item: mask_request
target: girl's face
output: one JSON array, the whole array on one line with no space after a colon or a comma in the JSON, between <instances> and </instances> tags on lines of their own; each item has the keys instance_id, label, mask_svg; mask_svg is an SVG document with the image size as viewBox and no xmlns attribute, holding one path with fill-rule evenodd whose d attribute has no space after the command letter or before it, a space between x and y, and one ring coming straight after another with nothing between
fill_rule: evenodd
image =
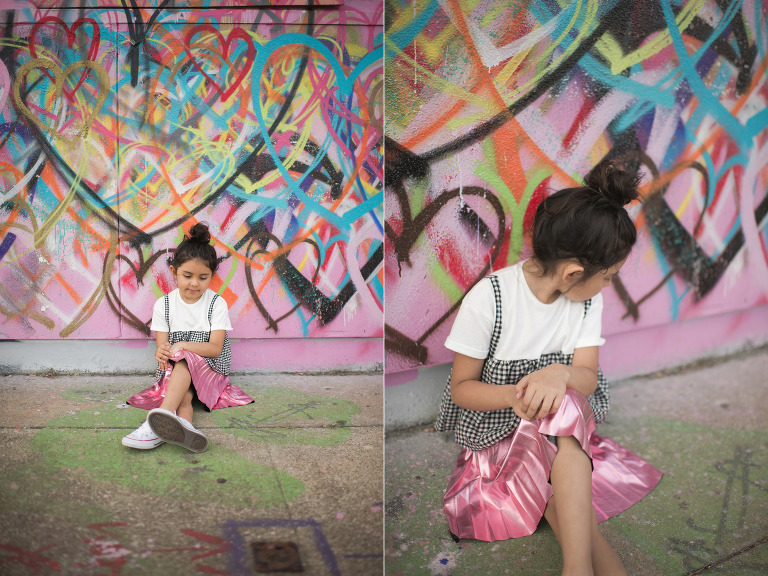
<instances>
[{"instance_id":1,"label":"girl's face","mask_svg":"<svg viewBox=\"0 0 768 576\"><path fill-rule=\"evenodd\" d=\"M182 263L178 268L170 267L177 284L182 300L188 304L192 304L198 301L210 284L213 275L211 269L202 261L198 259L192 259Z\"/></svg>"},{"instance_id":2,"label":"girl's face","mask_svg":"<svg viewBox=\"0 0 768 576\"><path fill-rule=\"evenodd\" d=\"M570 300L578 302L583 302L599 294L602 290L610 284L613 278L619 271L626 261L626 258L607 270L597 272L585 282L581 283L578 282L569 289L562 293Z\"/></svg>"}]
</instances>

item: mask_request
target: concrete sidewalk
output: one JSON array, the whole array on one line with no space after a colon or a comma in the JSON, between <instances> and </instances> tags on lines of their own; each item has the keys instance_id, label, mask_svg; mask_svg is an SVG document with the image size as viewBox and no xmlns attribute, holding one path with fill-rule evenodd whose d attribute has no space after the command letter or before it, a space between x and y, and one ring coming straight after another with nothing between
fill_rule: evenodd
<instances>
[{"instance_id":1,"label":"concrete sidewalk","mask_svg":"<svg viewBox=\"0 0 768 576\"><path fill-rule=\"evenodd\" d=\"M166 445L145 452L122 447L120 439L144 420L147 412L124 404L127 397L149 385L149 378L137 376L100 377L88 376L0 376L0 433L3 448L0 469L0 575L186 575L190 574L247 575L279 565L280 553L254 552L254 542L295 542L306 575L374 575L383 573L382 544L383 521L382 492L382 376L378 374L319 376L283 375L232 376L232 381L257 400L251 405L206 412L197 404L193 423L210 437L208 451L196 455L178 446Z\"/></svg>"},{"instance_id":2,"label":"concrete sidewalk","mask_svg":"<svg viewBox=\"0 0 768 576\"><path fill-rule=\"evenodd\" d=\"M601 524L602 532L620 555L630 575L645 576L693 575L762 576L768 574L768 351L764 348L752 353L676 372L626 380L612 385L612 409L608 420L598 430L658 466L665 474L657 487L648 497L624 513ZM388 434L385 445L386 491L386 572L388 576L443 575L498 575L535 576L560 574L560 551L554 535L545 522L531 537L492 543L471 540L451 541L442 509L442 495L459 449L449 434L436 433L427 427Z\"/></svg>"}]
</instances>

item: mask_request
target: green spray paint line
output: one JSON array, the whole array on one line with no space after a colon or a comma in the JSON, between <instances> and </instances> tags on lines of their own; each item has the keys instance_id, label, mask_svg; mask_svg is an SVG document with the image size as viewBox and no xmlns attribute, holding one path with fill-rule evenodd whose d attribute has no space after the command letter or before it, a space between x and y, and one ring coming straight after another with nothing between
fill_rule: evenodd
<instances>
[{"instance_id":1,"label":"green spray paint line","mask_svg":"<svg viewBox=\"0 0 768 576\"><path fill-rule=\"evenodd\" d=\"M496 166L492 143L488 140L482 145L487 161L477 164L475 174L495 190L505 212L511 216L510 246L506 264L511 265L518 261L523 248L525 231L523 227L526 212L535 191L540 184L553 173L550 168L540 168L526 175L527 180L526 185L519 203L499 174Z\"/></svg>"},{"instance_id":2,"label":"green spray paint line","mask_svg":"<svg viewBox=\"0 0 768 576\"><path fill-rule=\"evenodd\" d=\"M455 302L463 297L464 292L445 268L438 258L434 258L429 260L427 264L429 275L436 286L438 286L449 302ZM424 247L422 242L426 242L422 234L414 249L414 253L423 253Z\"/></svg>"},{"instance_id":3,"label":"green spray paint line","mask_svg":"<svg viewBox=\"0 0 768 576\"><path fill-rule=\"evenodd\" d=\"M344 443L351 435L350 419L359 412L359 407L353 402L330 396L316 395L280 387L240 385L255 401L251 404L212 411L210 415L218 426L236 436L259 443L275 445L299 445L332 446ZM146 417L146 411L127 406L125 401L131 393L138 392L141 388L131 391L110 389L98 391L88 388L66 390L61 396L82 406L67 416L67 426L92 430L114 428L132 429L139 426Z\"/></svg>"},{"instance_id":4,"label":"green spray paint line","mask_svg":"<svg viewBox=\"0 0 768 576\"><path fill-rule=\"evenodd\" d=\"M222 295L228 286L235 274L237 270L239 261L237 258L232 258L232 264L231 269L225 280L223 281L222 285L219 290L219 295Z\"/></svg>"},{"instance_id":5,"label":"green spray paint line","mask_svg":"<svg viewBox=\"0 0 768 576\"><path fill-rule=\"evenodd\" d=\"M359 411L359 407L352 402L337 398L305 393L283 388L263 386L248 388L247 392L255 399L254 403L234 409L216 410L210 413L215 422L228 433L254 442L275 445L294 445L335 446L347 441L351 433L348 422Z\"/></svg>"},{"instance_id":6,"label":"green spray paint line","mask_svg":"<svg viewBox=\"0 0 768 576\"><path fill-rule=\"evenodd\" d=\"M213 501L225 505L234 506L269 507L294 499L304 491L303 483L289 475L264 465L247 460L235 452L213 444L206 452L194 455L179 446L163 445L153 450L136 450L122 446L120 441L126 430L77 430L56 428L42 430L36 434L31 443L32 448L41 454L47 466L80 474L87 480L117 484L138 491L187 500ZM57 426L67 426L67 419L61 419Z\"/></svg>"},{"instance_id":7,"label":"green spray paint line","mask_svg":"<svg viewBox=\"0 0 768 576\"><path fill-rule=\"evenodd\" d=\"M240 506L268 507L292 500L304 491L303 483L288 474L249 460L235 452L214 443L202 454L194 454L179 446L163 445L153 450L135 450L121 445L121 438L146 418L146 411L112 404L113 400L108 395L102 404L88 404L93 409L76 411L49 423L50 427L37 433L31 442L31 448L41 454L43 463L52 470L63 470L81 474L89 480L113 483L141 491L178 498L212 499L225 505ZM83 390L73 390L73 395L83 397ZM89 400L94 396L84 396Z\"/></svg>"}]
</instances>

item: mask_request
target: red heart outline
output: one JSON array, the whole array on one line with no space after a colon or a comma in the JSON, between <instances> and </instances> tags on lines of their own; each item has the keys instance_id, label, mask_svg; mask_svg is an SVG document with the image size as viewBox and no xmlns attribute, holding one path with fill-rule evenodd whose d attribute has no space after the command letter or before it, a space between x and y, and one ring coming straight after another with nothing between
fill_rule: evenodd
<instances>
[{"instance_id":1,"label":"red heart outline","mask_svg":"<svg viewBox=\"0 0 768 576\"><path fill-rule=\"evenodd\" d=\"M71 28L60 18L52 16L46 16L34 24L30 33L29 42L30 55L34 58L38 58L35 41L38 30L45 24L50 23L62 26L66 31L68 40L67 44L69 48L72 48L76 37L75 35L78 28L84 24L90 24L92 28L93 33L87 56L87 60L94 60L97 55L100 44L100 29L98 24L93 18L80 18L75 21ZM71 100L74 94L84 82L88 74L88 69L85 69L81 75L79 82L71 92L64 88L63 89L64 94ZM45 72L52 81L54 79L46 70Z\"/></svg>"},{"instance_id":2,"label":"red heart outline","mask_svg":"<svg viewBox=\"0 0 768 576\"><path fill-rule=\"evenodd\" d=\"M233 28L225 40L222 34L210 24L202 24L193 27L188 30L184 37L184 46L194 66L214 87L222 97L222 102L227 100L241 84L248 72L252 67L255 57L255 49L250 37L244 29L240 28ZM223 60L232 68L231 63L228 58L232 42L237 39L244 41L247 45L247 55L246 62L241 71L233 81L227 90L223 90L220 84L214 81L202 68L192 54L192 49L190 43L191 39L199 32L209 32L215 36L223 47L221 54Z\"/></svg>"}]
</instances>

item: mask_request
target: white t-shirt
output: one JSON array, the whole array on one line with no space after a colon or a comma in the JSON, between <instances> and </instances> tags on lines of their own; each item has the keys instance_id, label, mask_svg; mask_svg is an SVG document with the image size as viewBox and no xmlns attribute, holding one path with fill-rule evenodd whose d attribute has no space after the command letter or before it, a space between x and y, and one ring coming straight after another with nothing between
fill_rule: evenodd
<instances>
[{"instance_id":1,"label":"white t-shirt","mask_svg":"<svg viewBox=\"0 0 768 576\"><path fill-rule=\"evenodd\" d=\"M601 321L603 302L601 294L592 298L591 305L585 317L583 303L571 301L562 295L552 304L541 303L532 292L525 279L521 262L493 273L498 278L502 301L502 330L495 357L500 360L535 360L548 353L559 352L570 354L578 348L602 345L605 341L601 336ZM489 279L481 281L466 294L445 345L450 350L478 359L484 359L488 356L496 309L493 287Z\"/></svg>"},{"instance_id":2,"label":"white t-shirt","mask_svg":"<svg viewBox=\"0 0 768 576\"><path fill-rule=\"evenodd\" d=\"M224 298L220 297L216 299L213 310L210 325L208 321L208 312L215 293L208 288L194 304L188 304L182 300L178 288L168 294L169 300L169 315L174 332L185 331L193 331L206 332L214 330L232 330L228 314L228 308ZM162 332L170 332L169 327L165 320L164 298L159 298L154 305L151 330Z\"/></svg>"}]
</instances>

